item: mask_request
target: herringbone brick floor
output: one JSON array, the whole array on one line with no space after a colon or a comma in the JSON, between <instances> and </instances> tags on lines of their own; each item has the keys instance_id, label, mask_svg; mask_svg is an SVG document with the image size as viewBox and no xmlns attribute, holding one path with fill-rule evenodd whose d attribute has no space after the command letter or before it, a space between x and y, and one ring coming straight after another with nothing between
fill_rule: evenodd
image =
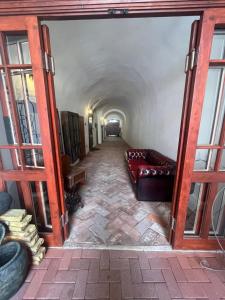
<instances>
[{"instance_id":1,"label":"herringbone brick floor","mask_svg":"<svg viewBox=\"0 0 225 300\"><path fill-rule=\"evenodd\" d=\"M177 300L186 300L190 299L207 300L218 300L225 299L225 268L224 262L219 255L212 253L178 253L174 251L168 252L152 252L105 250L57 249L49 249L45 258L41 265L32 269L29 274L24 285L11 300L32 299L93 299L97 300L104 299L118 300L123 299L132 299ZM203 269L199 264L203 258L210 266L224 269L216 272Z\"/></svg>"},{"instance_id":2,"label":"herringbone brick floor","mask_svg":"<svg viewBox=\"0 0 225 300\"><path fill-rule=\"evenodd\" d=\"M84 208L80 209L72 216L70 221L71 229L69 238L65 243L66 247L99 245L154 246L169 246L167 239L170 210L170 203L150 202L139 202L135 197L127 172L126 165L124 159L124 151L129 147L121 138L109 138L98 148L101 150L90 152L81 165L85 167L87 172L87 182L81 189L80 193L85 204Z\"/></svg>"}]
</instances>

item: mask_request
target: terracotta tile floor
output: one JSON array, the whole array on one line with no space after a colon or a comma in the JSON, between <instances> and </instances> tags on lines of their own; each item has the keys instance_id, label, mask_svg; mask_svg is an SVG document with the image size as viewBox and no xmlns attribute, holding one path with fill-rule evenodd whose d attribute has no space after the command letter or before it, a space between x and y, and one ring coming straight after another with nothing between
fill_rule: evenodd
<instances>
[{"instance_id":1,"label":"terracotta tile floor","mask_svg":"<svg viewBox=\"0 0 225 300\"><path fill-rule=\"evenodd\" d=\"M56 249L51 248L47 253L46 257L40 266L33 268L30 272L25 283L18 292L12 299L61 299L65 300L70 299L113 299L117 300L124 299L185 300L189 299L214 300L225 299L225 268L224 260L217 254L204 252L188 253L171 251L169 252L153 252L117 250L67 249ZM218 267L224 270L215 272L203 269L200 265L201 260L207 261L208 265Z\"/></svg>"},{"instance_id":2,"label":"terracotta tile floor","mask_svg":"<svg viewBox=\"0 0 225 300\"><path fill-rule=\"evenodd\" d=\"M169 246L167 239L170 210L170 203L148 202L141 202L137 201L133 192L127 172L124 157L124 151L129 147L121 138L109 138L100 146L98 151L92 151L85 159L81 165L85 167L87 172L87 182L81 189L80 193L85 203L84 208L80 209L70 219L71 230L69 238L65 243L65 247L102 245L113 246L111 245L134 246Z\"/></svg>"}]
</instances>

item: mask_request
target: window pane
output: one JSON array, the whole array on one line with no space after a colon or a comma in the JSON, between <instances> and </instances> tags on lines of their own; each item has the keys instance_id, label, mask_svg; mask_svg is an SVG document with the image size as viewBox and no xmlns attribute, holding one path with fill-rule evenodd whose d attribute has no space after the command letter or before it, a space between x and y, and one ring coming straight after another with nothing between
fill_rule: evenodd
<instances>
[{"instance_id":1,"label":"window pane","mask_svg":"<svg viewBox=\"0 0 225 300\"><path fill-rule=\"evenodd\" d=\"M0 149L0 157L2 164L3 170L8 170L17 169L21 167L21 164L20 159L18 153L18 151L13 149L12 150L6 149Z\"/></svg>"},{"instance_id":2,"label":"window pane","mask_svg":"<svg viewBox=\"0 0 225 300\"><path fill-rule=\"evenodd\" d=\"M6 36L6 40L8 55L10 65L11 64L29 64L31 63L30 56L29 48L28 44L28 40L27 35L23 34L7 34Z\"/></svg>"},{"instance_id":3,"label":"window pane","mask_svg":"<svg viewBox=\"0 0 225 300\"><path fill-rule=\"evenodd\" d=\"M202 183L192 183L190 193L188 206L186 220L185 229L185 233L190 234L197 234L196 230L199 213L199 210L201 202L202 197L203 185Z\"/></svg>"},{"instance_id":4,"label":"window pane","mask_svg":"<svg viewBox=\"0 0 225 300\"><path fill-rule=\"evenodd\" d=\"M0 89L2 92L0 95L1 99L0 104L0 133L1 131L0 138L0 145L8 145L17 144L15 133L15 128L12 115L11 103L8 92L8 88L6 84L5 75L4 71L2 70L1 69L0 76Z\"/></svg>"},{"instance_id":5,"label":"window pane","mask_svg":"<svg viewBox=\"0 0 225 300\"><path fill-rule=\"evenodd\" d=\"M217 150L201 149L197 149L196 153L194 169L196 171L201 170L210 171L214 170L216 157L217 153Z\"/></svg>"},{"instance_id":6,"label":"window pane","mask_svg":"<svg viewBox=\"0 0 225 300\"><path fill-rule=\"evenodd\" d=\"M225 57L225 31L223 30L216 30L214 34L212 46L210 59L224 59Z\"/></svg>"},{"instance_id":7,"label":"window pane","mask_svg":"<svg viewBox=\"0 0 225 300\"><path fill-rule=\"evenodd\" d=\"M33 77L32 70L11 70L11 73L15 97L20 124L20 126L23 142L25 144L41 144L41 140L39 123L37 110L37 106L35 94Z\"/></svg>"},{"instance_id":8,"label":"window pane","mask_svg":"<svg viewBox=\"0 0 225 300\"><path fill-rule=\"evenodd\" d=\"M220 170L225 170L225 150L222 151L222 156Z\"/></svg>"},{"instance_id":9,"label":"window pane","mask_svg":"<svg viewBox=\"0 0 225 300\"><path fill-rule=\"evenodd\" d=\"M212 222L213 226L211 225L210 231L210 235L215 235L224 236L225 234L225 183L221 183L219 184L218 185L217 194L214 200L214 203L212 209L212 214L213 218ZM215 229L215 234L214 232ZM213 229L214 227L214 231Z\"/></svg>"},{"instance_id":10,"label":"window pane","mask_svg":"<svg viewBox=\"0 0 225 300\"><path fill-rule=\"evenodd\" d=\"M13 202L12 200L11 208L15 209L19 209L24 207L24 203L23 198L19 191L18 187L19 183L12 181L7 181L6 184L6 188L7 192L11 195Z\"/></svg>"},{"instance_id":11,"label":"window pane","mask_svg":"<svg viewBox=\"0 0 225 300\"><path fill-rule=\"evenodd\" d=\"M47 183L45 182L30 182L30 188L34 205L35 216L36 220L36 224L38 227L40 232L41 231L45 231L49 232L52 231L52 226L50 212L49 200L48 196Z\"/></svg>"},{"instance_id":12,"label":"window pane","mask_svg":"<svg viewBox=\"0 0 225 300\"><path fill-rule=\"evenodd\" d=\"M40 167L43 168L44 166L43 153L42 149L26 149L28 150L23 150L25 164L27 167L40 168Z\"/></svg>"},{"instance_id":13,"label":"window pane","mask_svg":"<svg viewBox=\"0 0 225 300\"><path fill-rule=\"evenodd\" d=\"M211 68L208 73L208 77L205 96L202 113L200 126L198 140L198 145L218 144L219 140L222 123L223 118L224 114L224 97L221 96L224 76L224 69L215 68Z\"/></svg>"}]
</instances>

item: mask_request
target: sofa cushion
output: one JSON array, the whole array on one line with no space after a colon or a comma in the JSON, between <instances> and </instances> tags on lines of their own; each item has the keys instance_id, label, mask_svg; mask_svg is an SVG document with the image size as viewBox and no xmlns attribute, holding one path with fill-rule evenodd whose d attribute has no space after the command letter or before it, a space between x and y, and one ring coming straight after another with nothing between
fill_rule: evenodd
<instances>
[{"instance_id":1,"label":"sofa cushion","mask_svg":"<svg viewBox=\"0 0 225 300\"><path fill-rule=\"evenodd\" d=\"M137 170L139 165L141 165L146 164L146 160L142 159L138 159L140 160L128 160L128 169L131 170Z\"/></svg>"},{"instance_id":2,"label":"sofa cushion","mask_svg":"<svg viewBox=\"0 0 225 300\"><path fill-rule=\"evenodd\" d=\"M175 163L174 161L160 153L154 150L149 150L148 154L146 158L146 160L150 165L161 166L165 166L174 165Z\"/></svg>"}]
</instances>

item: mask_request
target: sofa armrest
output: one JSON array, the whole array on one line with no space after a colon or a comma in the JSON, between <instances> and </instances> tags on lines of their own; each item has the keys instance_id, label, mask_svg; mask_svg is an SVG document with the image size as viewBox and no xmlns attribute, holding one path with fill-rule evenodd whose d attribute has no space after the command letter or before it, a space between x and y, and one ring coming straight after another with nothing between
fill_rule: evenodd
<instances>
[{"instance_id":1,"label":"sofa armrest","mask_svg":"<svg viewBox=\"0 0 225 300\"><path fill-rule=\"evenodd\" d=\"M126 160L131 160L146 159L148 149L135 149L129 148L131 149L127 149L125 153Z\"/></svg>"},{"instance_id":2,"label":"sofa armrest","mask_svg":"<svg viewBox=\"0 0 225 300\"><path fill-rule=\"evenodd\" d=\"M138 171L138 177L142 177L141 178L145 177L162 176L170 176L175 174L175 168L172 166L163 166L145 165L140 165L138 168L137 173Z\"/></svg>"}]
</instances>

